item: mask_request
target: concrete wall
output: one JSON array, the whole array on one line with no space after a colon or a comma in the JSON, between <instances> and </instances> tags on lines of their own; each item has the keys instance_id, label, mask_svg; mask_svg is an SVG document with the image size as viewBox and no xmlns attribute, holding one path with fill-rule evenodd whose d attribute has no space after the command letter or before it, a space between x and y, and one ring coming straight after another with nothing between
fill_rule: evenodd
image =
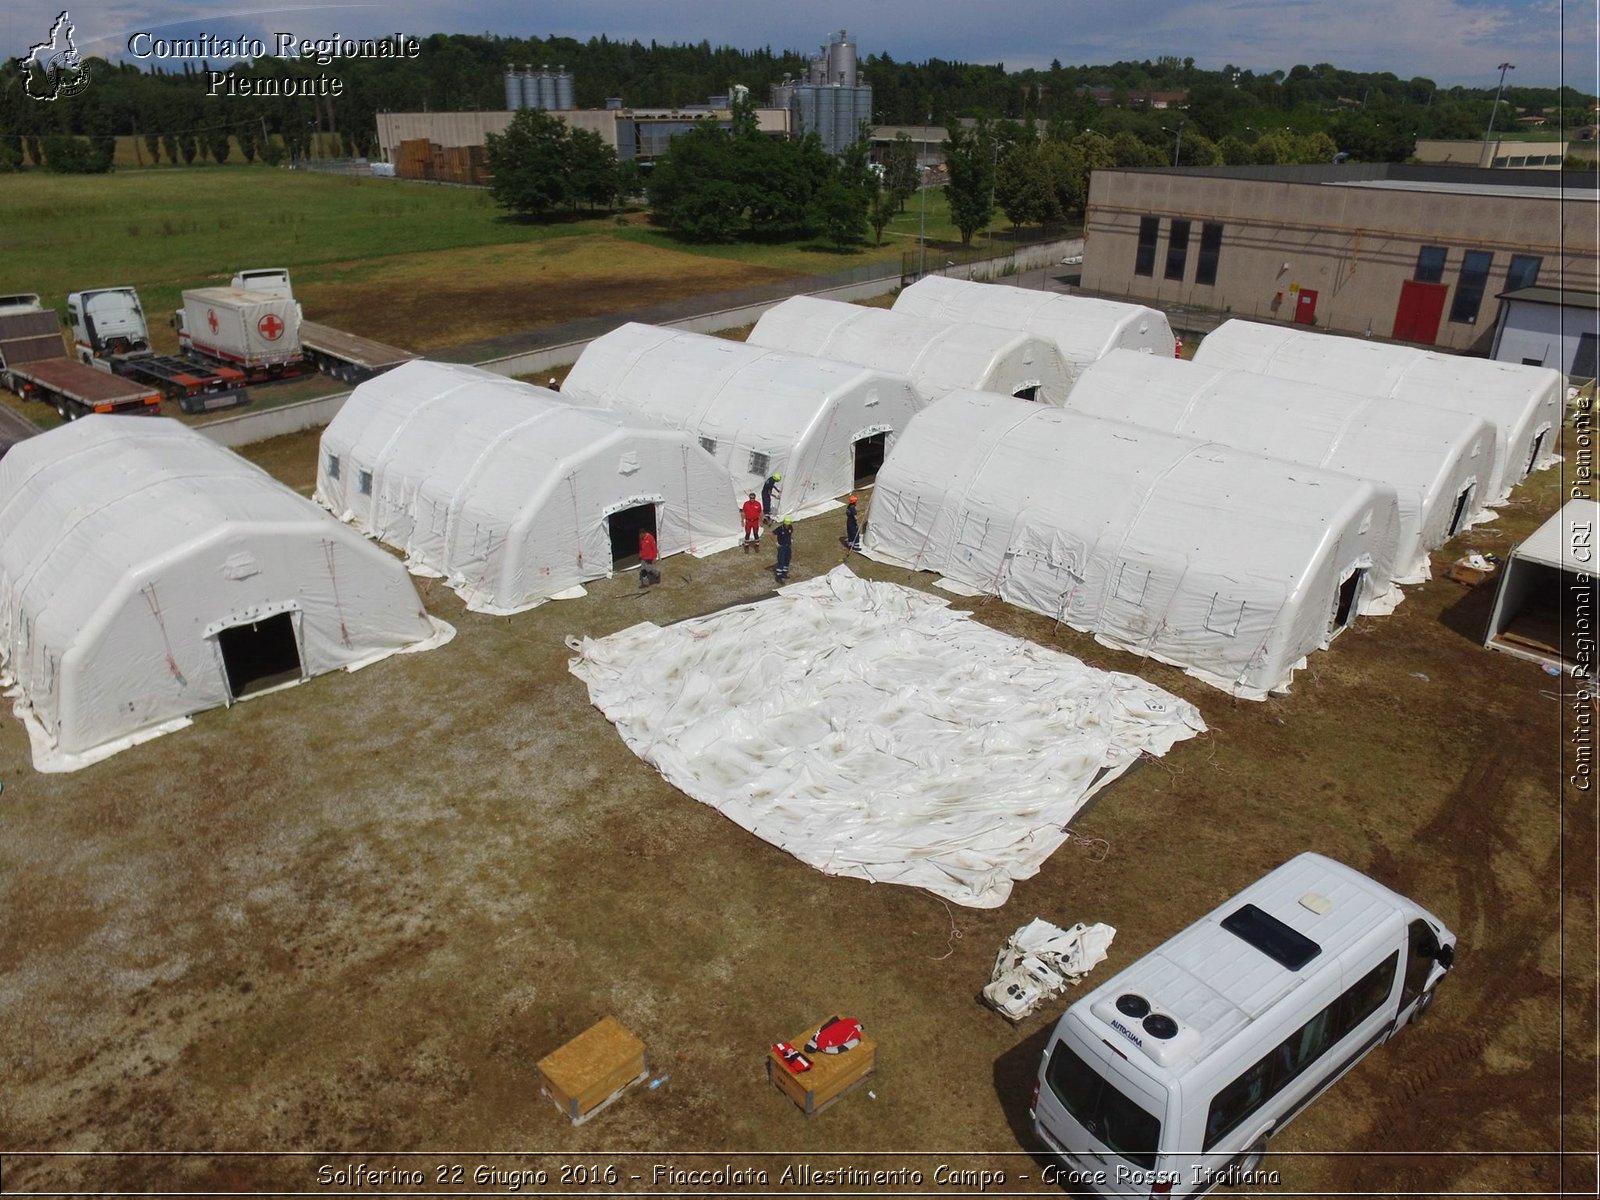
<instances>
[{"instance_id":1,"label":"concrete wall","mask_svg":"<svg viewBox=\"0 0 1600 1200\"><path fill-rule=\"evenodd\" d=\"M1136 299L1154 306L1189 305L1260 319L1291 320L1301 291L1314 291L1316 327L1387 337L1392 334L1402 283L1414 277L1419 249L1428 244L1447 248L1443 280L1449 289L1436 343L1440 348L1488 350L1512 254L1541 256L1540 285L1595 291L1597 242L1592 193L1497 194L1324 184L1179 173L1099 170L1092 175L1082 284L1086 290ZM1450 312L1465 250L1485 249L1494 255L1484 296L1475 322L1451 322ZM1208 286L1195 282L1203 222L1222 223L1223 233L1216 283ZM1187 263L1180 281L1164 278L1173 217L1192 220ZM1153 276L1134 275L1140 219L1151 215L1160 219Z\"/></svg>"},{"instance_id":2,"label":"concrete wall","mask_svg":"<svg viewBox=\"0 0 1600 1200\"><path fill-rule=\"evenodd\" d=\"M1497 166L1510 169L1559 170L1568 149L1567 142L1522 140L1498 137L1487 143L1480 139L1419 139L1412 155L1418 163L1479 167ZM1545 158L1554 158L1554 162L1546 164Z\"/></svg>"},{"instance_id":3,"label":"concrete wall","mask_svg":"<svg viewBox=\"0 0 1600 1200\"><path fill-rule=\"evenodd\" d=\"M386 161L395 162L397 145L402 141L425 138L443 147L459 147L485 144L487 133L503 133L514 116L512 111L498 112L399 113L383 112L376 114L380 156Z\"/></svg>"}]
</instances>

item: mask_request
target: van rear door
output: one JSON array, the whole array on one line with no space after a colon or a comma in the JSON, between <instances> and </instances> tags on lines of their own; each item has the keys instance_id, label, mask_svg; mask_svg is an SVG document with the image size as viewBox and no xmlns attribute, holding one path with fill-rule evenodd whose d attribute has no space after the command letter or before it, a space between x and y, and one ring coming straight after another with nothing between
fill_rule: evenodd
<instances>
[{"instance_id":1,"label":"van rear door","mask_svg":"<svg viewBox=\"0 0 1600 1200\"><path fill-rule=\"evenodd\" d=\"M1044 1061L1036 1118L1038 1130L1055 1149L1064 1152L1074 1172L1104 1173L1108 1193L1127 1192L1157 1168L1166 1102L1165 1094L1108 1054L1076 1045L1058 1034Z\"/></svg>"}]
</instances>

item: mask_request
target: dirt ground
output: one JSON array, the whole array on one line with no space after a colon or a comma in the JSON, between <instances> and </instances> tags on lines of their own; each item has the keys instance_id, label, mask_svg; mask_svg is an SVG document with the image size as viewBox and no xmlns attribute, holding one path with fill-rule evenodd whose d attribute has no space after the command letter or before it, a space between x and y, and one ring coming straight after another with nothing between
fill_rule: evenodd
<instances>
[{"instance_id":1,"label":"dirt ground","mask_svg":"<svg viewBox=\"0 0 1600 1200\"><path fill-rule=\"evenodd\" d=\"M1004 1173L988 1191L1045 1194L1026 1121L1031 1082L1058 1005L1014 1028L973 1001L1005 936L1030 919L1108 921L1119 929L1104 979L1276 864L1305 848L1335 855L1418 899L1459 933L1459 962L1425 1023L1375 1052L1273 1142L1263 1194L1593 1194L1595 1139L1595 805L1562 780L1562 743L1576 732L1574 684L1478 645L1491 595L1439 578L1413 589L1393 617L1360 620L1271 703L1246 703L997 601L960 601L987 623L1108 668L1135 672L1197 704L1213 730L1110 786L1074 827L1109 850L1069 842L998 911L956 910L922 892L825 877L674 790L626 750L566 668L565 637L681 619L767 594L766 565L732 551L709 560L667 559L662 586L641 595L630 573L591 585L588 596L504 619L469 613L438 583L419 584L429 609L460 630L450 646L257 698L71 776L33 773L18 724L0 725L0 1165L7 1190L353 1193L874 1194L894 1187L799 1186L785 1167L921 1170L920 1195L976 1192L969 1170ZM635 1089L590 1124L574 1128L537 1089L534 1062L608 1013L646 1040L660 1087ZM881 1045L871 1084L810 1121L763 1078L764 1048L838 1011L860 1017ZM1559 470L1528 483L1500 518L1435 555L1436 568L1468 547L1504 553L1558 506ZM314 434L251 447L250 456L303 492L313 483ZM842 515L799 525L796 578L839 564ZM671 1173L720 1166L769 1174L719 1186ZM849 557L860 574L928 589L933 579ZM423 1183L371 1177L392 1168L422 1172Z\"/></svg>"}]
</instances>

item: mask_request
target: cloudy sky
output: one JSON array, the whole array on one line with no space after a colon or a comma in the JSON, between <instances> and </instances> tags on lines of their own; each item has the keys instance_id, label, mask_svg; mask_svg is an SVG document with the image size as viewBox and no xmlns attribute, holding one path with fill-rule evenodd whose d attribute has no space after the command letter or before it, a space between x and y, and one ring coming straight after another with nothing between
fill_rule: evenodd
<instances>
[{"instance_id":1,"label":"cloudy sky","mask_svg":"<svg viewBox=\"0 0 1600 1200\"><path fill-rule=\"evenodd\" d=\"M1549 86L1565 81L1595 92L1598 0L1007 0L1003 5L966 0L815 0L801 5L759 0L407 0L391 4L310 5L273 8L199 0L117 0L71 4L80 50L106 58L125 53L127 38L140 30L163 36L261 36L284 30L300 37L446 32L637 39L812 50L833 30L848 28L863 54L887 53L900 60L947 59L1020 67L1089 63L1191 56L1205 69L1232 64L1261 72L1320 62L1468 86L1493 85L1500 61L1515 63L1514 83ZM0 20L0 53L15 56L46 35L64 0L5 0Z\"/></svg>"}]
</instances>

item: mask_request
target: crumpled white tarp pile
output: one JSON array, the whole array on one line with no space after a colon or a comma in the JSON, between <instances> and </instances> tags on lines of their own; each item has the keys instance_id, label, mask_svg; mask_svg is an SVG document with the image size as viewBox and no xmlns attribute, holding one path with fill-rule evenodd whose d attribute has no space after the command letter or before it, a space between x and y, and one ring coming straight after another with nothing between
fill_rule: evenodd
<instances>
[{"instance_id":1,"label":"crumpled white tarp pile","mask_svg":"<svg viewBox=\"0 0 1600 1200\"><path fill-rule=\"evenodd\" d=\"M777 597L663 628L643 623L606 638L568 641L577 654L569 666L629 746L678 788L825 873L918 886L962 905L991 909L1005 903L1014 880L1030 878L1067 836L1063 828L1095 793L1146 754L1156 756L1206 728L1195 707L1136 677L1093 669L1069 656L987 628L936 596L858 578L842 565L824 576L785 587Z\"/></svg>"},{"instance_id":2,"label":"crumpled white tarp pile","mask_svg":"<svg viewBox=\"0 0 1600 1200\"><path fill-rule=\"evenodd\" d=\"M1079 981L1105 958L1116 933L1113 927L1100 922L1091 926L1080 922L1065 930L1042 919L1036 919L1016 931L998 954L989 984L982 990L983 999L1014 1022L1032 1013L1045 1000L1060 994Z\"/></svg>"}]
</instances>

